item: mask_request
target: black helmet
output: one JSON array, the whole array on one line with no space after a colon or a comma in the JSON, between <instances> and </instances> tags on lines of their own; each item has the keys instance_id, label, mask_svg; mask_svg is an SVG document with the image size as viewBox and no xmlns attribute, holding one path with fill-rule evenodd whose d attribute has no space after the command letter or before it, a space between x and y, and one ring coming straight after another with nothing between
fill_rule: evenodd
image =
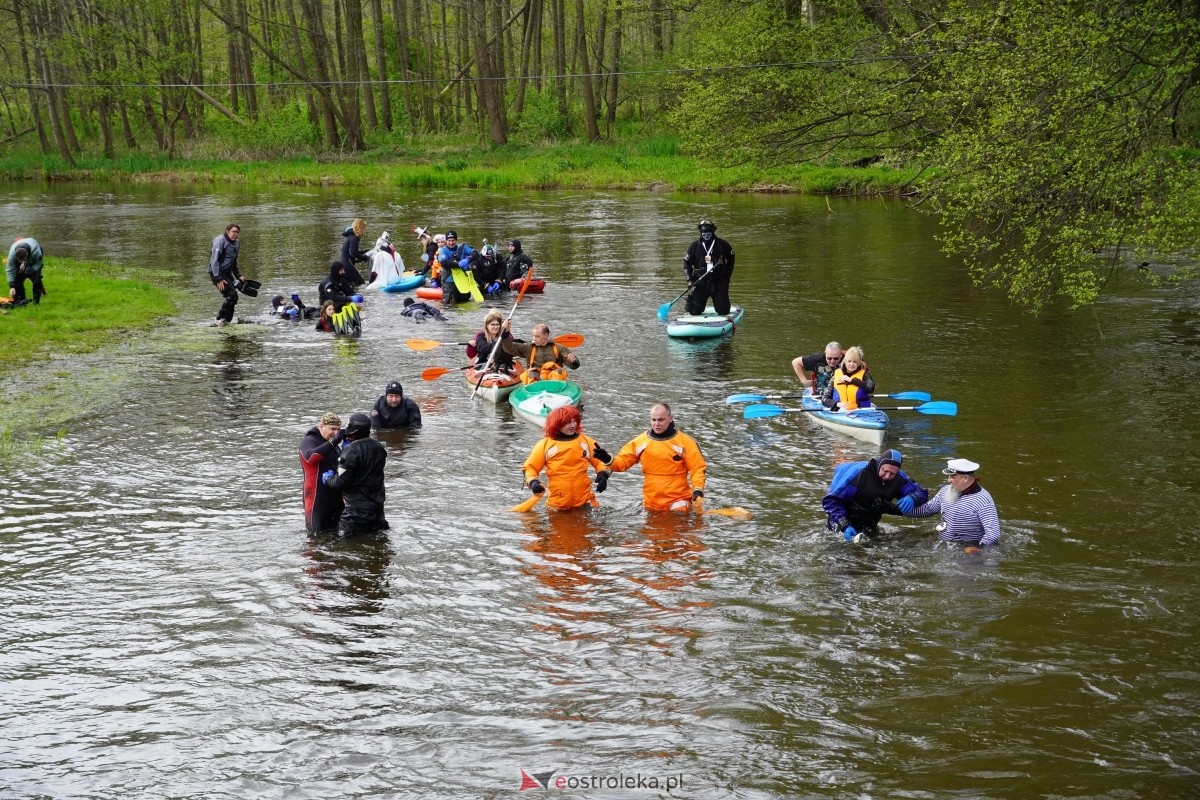
<instances>
[{"instance_id":1,"label":"black helmet","mask_svg":"<svg viewBox=\"0 0 1200 800\"><path fill-rule=\"evenodd\" d=\"M352 413L344 430L347 436L351 440L358 440L370 436L371 424L369 417L361 413Z\"/></svg>"},{"instance_id":2,"label":"black helmet","mask_svg":"<svg viewBox=\"0 0 1200 800\"><path fill-rule=\"evenodd\" d=\"M698 226L699 232L714 232L715 234L716 227L715 223L707 219L702 219Z\"/></svg>"}]
</instances>

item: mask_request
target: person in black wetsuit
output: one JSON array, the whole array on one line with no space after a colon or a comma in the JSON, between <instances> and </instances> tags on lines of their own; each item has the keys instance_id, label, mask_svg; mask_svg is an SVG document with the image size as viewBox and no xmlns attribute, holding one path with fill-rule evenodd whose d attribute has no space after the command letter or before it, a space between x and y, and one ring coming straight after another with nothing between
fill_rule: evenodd
<instances>
[{"instance_id":1,"label":"person in black wetsuit","mask_svg":"<svg viewBox=\"0 0 1200 800\"><path fill-rule=\"evenodd\" d=\"M514 290L520 287L512 287L512 282L522 280L530 268L534 267L531 259L522 249L522 245L520 239L513 239L508 243L509 253L506 262L506 270L503 280Z\"/></svg>"},{"instance_id":2,"label":"person in black wetsuit","mask_svg":"<svg viewBox=\"0 0 1200 800\"><path fill-rule=\"evenodd\" d=\"M384 482L384 469L387 457L385 446L370 437L371 421L367 415L353 412L345 429L349 444L342 452L335 470L327 470L322 476L322 481L330 488L342 492L345 505L338 526L339 535L347 537L387 530L389 526L384 513L386 494Z\"/></svg>"},{"instance_id":3,"label":"person in black wetsuit","mask_svg":"<svg viewBox=\"0 0 1200 800\"><path fill-rule=\"evenodd\" d=\"M370 258L367 254L368 251L361 248L361 238L366 232L366 222L360 218L356 218L343 232L344 239L341 250L340 260L346 268L346 276L352 286L357 287L365 282L361 274L356 267L356 263L366 263L369 272ZM370 280L374 280L373 274Z\"/></svg>"},{"instance_id":4,"label":"person in black wetsuit","mask_svg":"<svg viewBox=\"0 0 1200 800\"><path fill-rule=\"evenodd\" d=\"M334 529L342 513L344 505L341 493L325 485L319 478L323 467L327 468L336 463L338 447L346 437L341 431L341 419L333 412L326 412L320 419L319 423L308 431L299 445L299 455L304 476L303 491L305 526L310 531L315 532Z\"/></svg>"},{"instance_id":5,"label":"person in black wetsuit","mask_svg":"<svg viewBox=\"0 0 1200 800\"><path fill-rule=\"evenodd\" d=\"M410 398L405 397L401 383L393 380L387 386L383 395L377 399L370 416L372 427L378 429L421 427L421 414L419 406Z\"/></svg>"},{"instance_id":6,"label":"person in black wetsuit","mask_svg":"<svg viewBox=\"0 0 1200 800\"><path fill-rule=\"evenodd\" d=\"M694 287L686 302L687 313L694 315L702 315L711 295L714 310L717 314L726 315L730 314L729 284L734 269L735 255L734 250L726 240L715 236L716 226L712 221L705 219L699 223L700 238L693 242L685 254L684 265L687 279Z\"/></svg>"}]
</instances>

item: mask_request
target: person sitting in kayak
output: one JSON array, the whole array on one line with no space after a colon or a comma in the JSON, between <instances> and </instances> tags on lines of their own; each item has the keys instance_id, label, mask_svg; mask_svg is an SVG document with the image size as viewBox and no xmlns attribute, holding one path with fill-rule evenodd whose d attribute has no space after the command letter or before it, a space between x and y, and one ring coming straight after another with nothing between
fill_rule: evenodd
<instances>
[{"instance_id":1,"label":"person sitting in kayak","mask_svg":"<svg viewBox=\"0 0 1200 800\"><path fill-rule=\"evenodd\" d=\"M796 357L791 363L794 371L803 387L812 389L813 396L819 398L823 396L832 379L833 372L840 366L844 356L844 348L836 341L831 341L826 346L823 353L818 353Z\"/></svg>"},{"instance_id":2,"label":"person sitting in kayak","mask_svg":"<svg viewBox=\"0 0 1200 800\"><path fill-rule=\"evenodd\" d=\"M641 463L643 475L643 506L651 511L686 511L694 505L698 507L703 503L707 464L696 442L689 436L676 428L670 407L665 403L657 403L650 410L650 428L626 444L612 461L612 472L624 472Z\"/></svg>"},{"instance_id":3,"label":"person sitting in kayak","mask_svg":"<svg viewBox=\"0 0 1200 800\"><path fill-rule=\"evenodd\" d=\"M928 492L901 470L902 456L898 450L890 449L873 460L842 463L836 468L830 487L821 504L827 514L829 530L839 530L846 541L860 541L863 536L872 537L878 535L878 524L883 514L908 515L928 501Z\"/></svg>"},{"instance_id":4,"label":"person sitting in kayak","mask_svg":"<svg viewBox=\"0 0 1200 800\"><path fill-rule=\"evenodd\" d=\"M823 404L831 410L850 411L871 406L871 396L875 390L875 383L863 358L863 353L861 347L853 346L846 350L840 366L834 371L821 399Z\"/></svg>"},{"instance_id":5,"label":"person sitting in kayak","mask_svg":"<svg viewBox=\"0 0 1200 800\"><path fill-rule=\"evenodd\" d=\"M403 302L404 308L400 315L411 318L418 322L429 320L447 321L441 310L423 301L416 301L411 297L406 297Z\"/></svg>"},{"instance_id":6,"label":"person sitting in kayak","mask_svg":"<svg viewBox=\"0 0 1200 800\"><path fill-rule=\"evenodd\" d=\"M493 309L485 316L483 327L466 347L466 356L473 360L475 370L482 370L491 360L491 370L496 373L509 374L516 374L516 366L512 356L501 348L497 349L502 339L511 339L510 333L503 330L504 319L500 311ZM496 349L495 356L491 354Z\"/></svg>"},{"instance_id":7,"label":"person sitting in kayak","mask_svg":"<svg viewBox=\"0 0 1200 800\"><path fill-rule=\"evenodd\" d=\"M545 437L535 444L522 467L526 486L535 494L548 492L547 505L554 510L570 510L587 504L598 506L588 473L589 464L596 473L596 494L606 490L612 456L593 439L582 432L581 412L573 406L562 406L547 414L544 426ZM544 469L547 483L542 484L539 477Z\"/></svg>"},{"instance_id":8,"label":"person sitting in kayak","mask_svg":"<svg viewBox=\"0 0 1200 800\"><path fill-rule=\"evenodd\" d=\"M573 370L580 366L580 360L567 348L550 342L550 328L544 323L539 323L533 327L531 344L512 338L501 338L501 349L510 355L523 359L529 366L521 375L522 382L528 384L538 380L567 380L566 366ZM505 320L503 327L504 333L510 333L511 320Z\"/></svg>"}]
</instances>

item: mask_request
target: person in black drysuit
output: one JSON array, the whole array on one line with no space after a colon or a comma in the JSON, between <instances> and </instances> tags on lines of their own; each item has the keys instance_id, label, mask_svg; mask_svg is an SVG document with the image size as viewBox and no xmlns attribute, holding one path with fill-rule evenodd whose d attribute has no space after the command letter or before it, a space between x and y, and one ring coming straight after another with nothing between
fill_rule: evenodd
<instances>
[{"instance_id":1,"label":"person in black drysuit","mask_svg":"<svg viewBox=\"0 0 1200 800\"><path fill-rule=\"evenodd\" d=\"M361 302L362 296L353 293L353 280L344 264L338 260L331 263L329 273L323 281L318 285L319 299L322 304L327 300L334 302L335 313L341 310L345 304L352 301Z\"/></svg>"},{"instance_id":2,"label":"person in black drysuit","mask_svg":"<svg viewBox=\"0 0 1200 800\"><path fill-rule=\"evenodd\" d=\"M686 302L686 311L692 315L702 315L711 295L714 311L718 314L727 316L730 312L729 285L734 266L735 254L728 242L715 236L716 225L706 218L699 223L700 238L693 242L686 253L684 260L685 274L689 284L695 285Z\"/></svg>"},{"instance_id":3,"label":"person in black drysuit","mask_svg":"<svg viewBox=\"0 0 1200 800\"><path fill-rule=\"evenodd\" d=\"M416 301L411 297L406 297L403 302L404 308L400 315L420 322L431 319L441 321L447 321L445 315L437 308L423 301Z\"/></svg>"},{"instance_id":4,"label":"person in black drysuit","mask_svg":"<svg viewBox=\"0 0 1200 800\"><path fill-rule=\"evenodd\" d=\"M400 381L392 381L387 386L383 395L376 400L370 416L372 427L376 429L387 429L417 427L421 426L421 411L416 402L405 396Z\"/></svg>"},{"instance_id":5,"label":"person in black drysuit","mask_svg":"<svg viewBox=\"0 0 1200 800\"><path fill-rule=\"evenodd\" d=\"M369 271L370 259L366 250L361 249L361 236L365 233L366 225L362 219L356 219L343 232L344 239L341 250L340 260L346 268L346 277L353 288L362 285L365 281L355 265L359 263L366 263Z\"/></svg>"},{"instance_id":6,"label":"person in black drysuit","mask_svg":"<svg viewBox=\"0 0 1200 800\"><path fill-rule=\"evenodd\" d=\"M299 446L299 455L304 476L303 493L305 523L307 530L314 532L335 529L344 508L344 504L341 493L329 487L319 479L323 468L336 463L338 448L347 436L341 431L340 417L331 412L326 412L321 418L318 425L311 428L302 439Z\"/></svg>"},{"instance_id":7,"label":"person in black drysuit","mask_svg":"<svg viewBox=\"0 0 1200 800\"><path fill-rule=\"evenodd\" d=\"M520 287L512 287L512 282L523 279L526 273L534 266L530 257L522 251L522 245L520 239L514 239L509 241L509 255L507 259L504 281L512 290Z\"/></svg>"},{"instance_id":8,"label":"person in black drysuit","mask_svg":"<svg viewBox=\"0 0 1200 800\"><path fill-rule=\"evenodd\" d=\"M475 251L470 257L469 266L474 275L476 282L483 290L485 294L491 295L503 291L508 287L500 281L506 269L497 257L495 249L491 244L485 244L479 251Z\"/></svg>"},{"instance_id":9,"label":"person in black drysuit","mask_svg":"<svg viewBox=\"0 0 1200 800\"><path fill-rule=\"evenodd\" d=\"M385 446L370 437L371 421L367 415L353 412L345 429L349 444L341 453L336 470L328 470L322 476L322 481L330 488L342 492L345 505L338 526L339 536L348 537L386 530L390 527L384 515L385 491L384 474L387 452Z\"/></svg>"},{"instance_id":10,"label":"person in black drysuit","mask_svg":"<svg viewBox=\"0 0 1200 800\"><path fill-rule=\"evenodd\" d=\"M840 531L846 541L858 541L861 534L871 538L877 535L879 521L884 513L904 515L928 501L928 492L901 470L902 456L898 450L889 449L876 458L866 462L846 462L836 467L829 491L823 499L822 506L827 514L828 529Z\"/></svg>"}]
</instances>

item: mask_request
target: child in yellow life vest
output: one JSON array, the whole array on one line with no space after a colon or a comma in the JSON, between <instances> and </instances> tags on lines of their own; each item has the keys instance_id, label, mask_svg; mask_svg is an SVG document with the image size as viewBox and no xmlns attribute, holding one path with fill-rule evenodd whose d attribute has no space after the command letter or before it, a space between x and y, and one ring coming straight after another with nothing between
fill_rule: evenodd
<instances>
[{"instance_id":1,"label":"child in yellow life vest","mask_svg":"<svg viewBox=\"0 0 1200 800\"><path fill-rule=\"evenodd\" d=\"M660 402L651 409L651 427L624 446L613 460L611 466L612 472L624 472L640 462L643 474L643 504L647 509L659 511L684 511L702 502L706 475L706 463L695 440L676 429L669 405Z\"/></svg>"},{"instance_id":2,"label":"child in yellow life vest","mask_svg":"<svg viewBox=\"0 0 1200 800\"><path fill-rule=\"evenodd\" d=\"M612 457L590 437L581 432L581 412L573 406L564 406L549 412L545 422L545 437L536 444L522 466L527 487L536 495L548 491L547 506L557 510L568 510L588 504L598 506L588 473L588 465L596 471L596 492L606 491ZM538 478L543 469L548 477L544 486Z\"/></svg>"},{"instance_id":3,"label":"child in yellow life vest","mask_svg":"<svg viewBox=\"0 0 1200 800\"><path fill-rule=\"evenodd\" d=\"M847 349L841 364L834 372L822 399L824 405L831 410L850 411L871 406L871 396L875 390L875 384L863 359L863 350L856 346Z\"/></svg>"}]
</instances>

